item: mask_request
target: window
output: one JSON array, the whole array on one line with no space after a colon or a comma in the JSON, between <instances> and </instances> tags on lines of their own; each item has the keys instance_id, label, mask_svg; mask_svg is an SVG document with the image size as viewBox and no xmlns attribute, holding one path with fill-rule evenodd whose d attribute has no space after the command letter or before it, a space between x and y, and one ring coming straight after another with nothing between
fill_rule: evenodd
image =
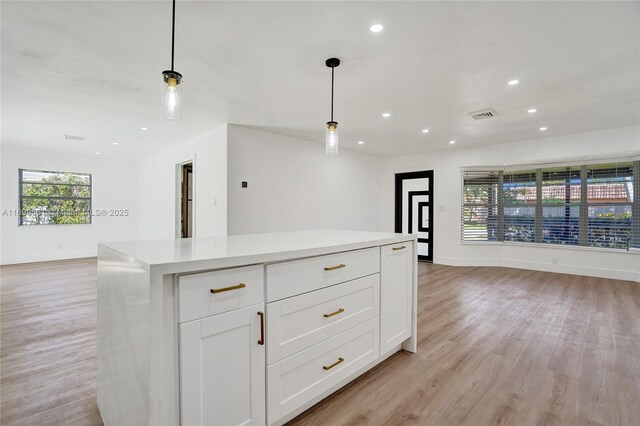
<instances>
[{"instance_id":1,"label":"window","mask_svg":"<svg viewBox=\"0 0 640 426\"><path fill-rule=\"evenodd\" d=\"M521 171L516 173L505 173L502 188L504 203L503 213L504 215L504 241L529 242L535 242L536 236L536 210L538 191L536 183L536 171Z\"/></svg>"},{"instance_id":2,"label":"window","mask_svg":"<svg viewBox=\"0 0 640 426\"><path fill-rule=\"evenodd\" d=\"M19 225L72 224L86 224L91 223L91 174L46 171L19 169L19 178L20 208Z\"/></svg>"},{"instance_id":3,"label":"window","mask_svg":"<svg viewBox=\"0 0 640 426\"><path fill-rule=\"evenodd\" d=\"M640 183L640 161L622 163L559 167L512 171L498 170L464 170L463 178L462 241L500 241L614 248L619 249L640 248Z\"/></svg>"},{"instance_id":4,"label":"window","mask_svg":"<svg viewBox=\"0 0 640 426\"><path fill-rule=\"evenodd\" d=\"M498 241L497 231L498 227L498 202L497 197L500 178L500 173L491 171L470 171L465 173L464 180L463 203L463 216L462 239L468 241Z\"/></svg>"},{"instance_id":5,"label":"window","mask_svg":"<svg viewBox=\"0 0 640 426\"><path fill-rule=\"evenodd\" d=\"M632 214L634 199L633 163L591 166L587 171L587 195L588 227L587 240L589 246L603 247L626 248L630 246L632 229ZM639 204L636 199L635 204Z\"/></svg>"},{"instance_id":6,"label":"window","mask_svg":"<svg viewBox=\"0 0 640 426\"><path fill-rule=\"evenodd\" d=\"M537 238L536 242L556 244L579 245L580 229L579 213L581 197L581 167L565 167L561 168L545 169L540 171L541 177L541 194L540 198L542 223L541 236Z\"/></svg>"}]
</instances>

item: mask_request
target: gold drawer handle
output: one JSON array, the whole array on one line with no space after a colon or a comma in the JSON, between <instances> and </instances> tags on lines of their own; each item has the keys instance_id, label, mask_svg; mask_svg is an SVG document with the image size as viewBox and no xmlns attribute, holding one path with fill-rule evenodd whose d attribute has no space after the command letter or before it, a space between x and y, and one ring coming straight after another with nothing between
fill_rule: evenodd
<instances>
[{"instance_id":1,"label":"gold drawer handle","mask_svg":"<svg viewBox=\"0 0 640 426\"><path fill-rule=\"evenodd\" d=\"M343 308L339 308L337 311L327 314L322 315L326 318L328 318L344 312L345 310Z\"/></svg>"},{"instance_id":2,"label":"gold drawer handle","mask_svg":"<svg viewBox=\"0 0 640 426\"><path fill-rule=\"evenodd\" d=\"M340 357L336 362L328 366L323 366L324 371L325 370L329 370L342 363L343 361L344 363L344 358Z\"/></svg>"},{"instance_id":3,"label":"gold drawer handle","mask_svg":"<svg viewBox=\"0 0 640 426\"><path fill-rule=\"evenodd\" d=\"M240 283L240 284L233 286L226 287L222 288L214 289L210 289L210 292L215 294L216 293L220 293L244 288L247 286L243 283Z\"/></svg>"},{"instance_id":4,"label":"gold drawer handle","mask_svg":"<svg viewBox=\"0 0 640 426\"><path fill-rule=\"evenodd\" d=\"M340 269L346 267L346 265L344 264L340 264L335 266L329 267L325 267L324 270L326 271L330 271Z\"/></svg>"},{"instance_id":5,"label":"gold drawer handle","mask_svg":"<svg viewBox=\"0 0 640 426\"><path fill-rule=\"evenodd\" d=\"M404 246L396 247L392 248L393 251L396 251L401 250L406 248L406 246L402 245Z\"/></svg>"}]
</instances>

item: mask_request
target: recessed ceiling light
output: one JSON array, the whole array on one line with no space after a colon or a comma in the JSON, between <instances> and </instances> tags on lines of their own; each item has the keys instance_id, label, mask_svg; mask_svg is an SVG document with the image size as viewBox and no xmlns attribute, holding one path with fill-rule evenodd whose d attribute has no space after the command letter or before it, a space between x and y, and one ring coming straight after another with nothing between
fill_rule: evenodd
<instances>
[{"instance_id":1,"label":"recessed ceiling light","mask_svg":"<svg viewBox=\"0 0 640 426\"><path fill-rule=\"evenodd\" d=\"M386 118L390 117L391 114L389 113L384 113L383 112L382 117Z\"/></svg>"},{"instance_id":2,"label":"recessed ceiling light","mask_svg":"<svg viewBox=\"0 0 640 426\"><path fill-rule=\"evenodd\" d=\"M429 133L429 129L424 129L423 128L422 133L427 134L425 133Z\"/></svg>"},{"instance_id":3,"label":"recessed ceiling light","mask_svg":"<svg viewBox=\"0 0 640 426\"><path fill-rule=\"evenodd\" d=\"M508 83L508 85L513 86L519 84L519 80L515 79L514 80L510 80Z\"/></svg>"},{"instance_id":4,"label":"recessed ceiling light","mask_svg":"<svg viewBox=\"0 0 640 426\"><path fill-rule=\"evenodd\" d=\"M455 140L451 140L450 139L449 144L454 144L457 142Z\"/></svg>"},{"instance_id":5,"label":"recessed ceiling light","mask_svg":"<svg viewBox=\"0 0 640 426\"><path fill-rule=\"evenodd\" d=\"M149 129L146 127L141 127L140 129L144 131L147 131Z\"/></svg>"},{"instance_id":6,"label":"recessed ceiling light","mask_svg":"<svg viewBox=\"0 0 640 426\"><path fill-rule=\"evenodd\" d=\"M364 143L364 141L358 141L359 146L360 145L363 145Z\"/></svg>"},{"instance_id":7,"label":"recessed ceiling light","mask_svg":"<svg viewBox=\"0 0 640 426\"><path fill-rule=\"evenodd\" d=\"M94 154L98 155L101 155L101 152L97 152Z\"/></svg>"},{"instance_id":8,"label":"recessed ceiling light","mask_svg":"<svg viewBox=\"0 0 640 426\"><path fill-rule=\"evenodd\" d=\"M537 112L537 109L535 108L531 108L526 112L530 113L534 113Z\"/></svg>"},{"instance_id":9,"label":"recessed ceiling light","mask_svg":"<svg viewBox=\"0 0 640 426\"><path fill-rule=\"evenodd\" d=\"M111 144L116 146L120 144L117 142L114 142Z\"/></svg>"},{"instance_id":10,"label":"recessed ceiling light","mask_svg":"<svg viewBox=\"0 0 640 426\"><path fill-rule=\"evenodd\" d=\"M372 32L377 33L382 31L384 27L380 24L373 24L375 25L371 25L370 30Z\"/></svg>"},{"instance_id":11,"label":"recessed ceiling light","mask_svg":"<svg viewBox=\"0 0 640 426\"><path fill-rule=\"evenodd\" d=\"M540 127L539 130L541 131L545 131L549 128L545 127Z\"/></svg>"}]
</instances>

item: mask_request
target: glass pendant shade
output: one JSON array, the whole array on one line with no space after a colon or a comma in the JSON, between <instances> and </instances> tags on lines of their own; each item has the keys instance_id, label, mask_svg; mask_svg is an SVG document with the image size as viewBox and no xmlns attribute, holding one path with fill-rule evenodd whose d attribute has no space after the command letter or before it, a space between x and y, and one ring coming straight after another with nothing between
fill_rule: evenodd
<instances>
[{"instance_id":1,"label":"glass pendant shade","mask_svg":"<svg viewBox=\"0 0 640 426\"><path fill-rule=\"evenodd\" d=\"M181 92L179 88L179 82L173 78L168 78L165 86L163 90L162 99L163 119L169 121L181 120L182 116L182 111Z\"/></svg>"},{"instance_id":2,"label":"glass pendant shade","mask_svg":"<svg viewBox=\"0 0 640 426\"><path fill-rule=\"evenodd\" d=\"M339 150L338 141L338 123L331 121L326 123L326 154L338 154L338 148Z\"/></svg>"},{"instance_id":3,"label":"glass pendant shade","mask_svg":"<svg viewBox=\"0 0 640 426\"><path fill-rule=\"evenodd\" d=\"M330 58L325 61L325 65L331 69L331 117L330 121L326 123L326 147L325 152L329 155L333 155L338 154L339 147L338 128L338 122L334 121L334 77L335 67L340 66L340 60L337 58Z\"/></svg>"},{"instance_id":4,"label":"glass pendant shade","mask_svg":"<svg viewBox=\"0 0 640 426\"><path fill-rule=\"evenodd\" d=\"M162 72L164 82L166 86L163 87L161 101L162 116L165 121L178 121L182 119L182 107L181 92L178 88L182 81L182 75L178 72L174 70L175 31L175 22L176 0L172 0L172 19L171 42L171 68Z\"/></svg>"}]
</instances>

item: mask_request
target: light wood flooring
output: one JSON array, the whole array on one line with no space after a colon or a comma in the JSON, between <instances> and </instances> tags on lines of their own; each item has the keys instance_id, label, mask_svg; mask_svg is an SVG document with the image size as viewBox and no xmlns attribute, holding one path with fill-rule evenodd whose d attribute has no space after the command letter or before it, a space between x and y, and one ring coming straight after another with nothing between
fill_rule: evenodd
<instances>
[{"instance_id":1,"label":"light wood flooring","mask_svg":"<svg viewBox=\"0 0 640 426\"><path fill-rule=\"evenodd\" d=\"M292 421L290 425L473 425L640 425L640 283L503 268L467 268L420 264L419 276L419 341L418 354L398 353ZM1 267L0 297L0 398L0 425L97 425L101 423L95 400L96 259L92 259Z\"/></svg>"},{"instance_id":2,"label":"light wood flooring","mask_svg":"<svg viewBox=\"0 0 640 426\"><path fill-rule=\"evenodd\" d=\"M36 263L0 267L0 422L1 426L18 425L91 425L102 424L96 404L96 258L80 260Z\"/></svg>"}]
</instances>

